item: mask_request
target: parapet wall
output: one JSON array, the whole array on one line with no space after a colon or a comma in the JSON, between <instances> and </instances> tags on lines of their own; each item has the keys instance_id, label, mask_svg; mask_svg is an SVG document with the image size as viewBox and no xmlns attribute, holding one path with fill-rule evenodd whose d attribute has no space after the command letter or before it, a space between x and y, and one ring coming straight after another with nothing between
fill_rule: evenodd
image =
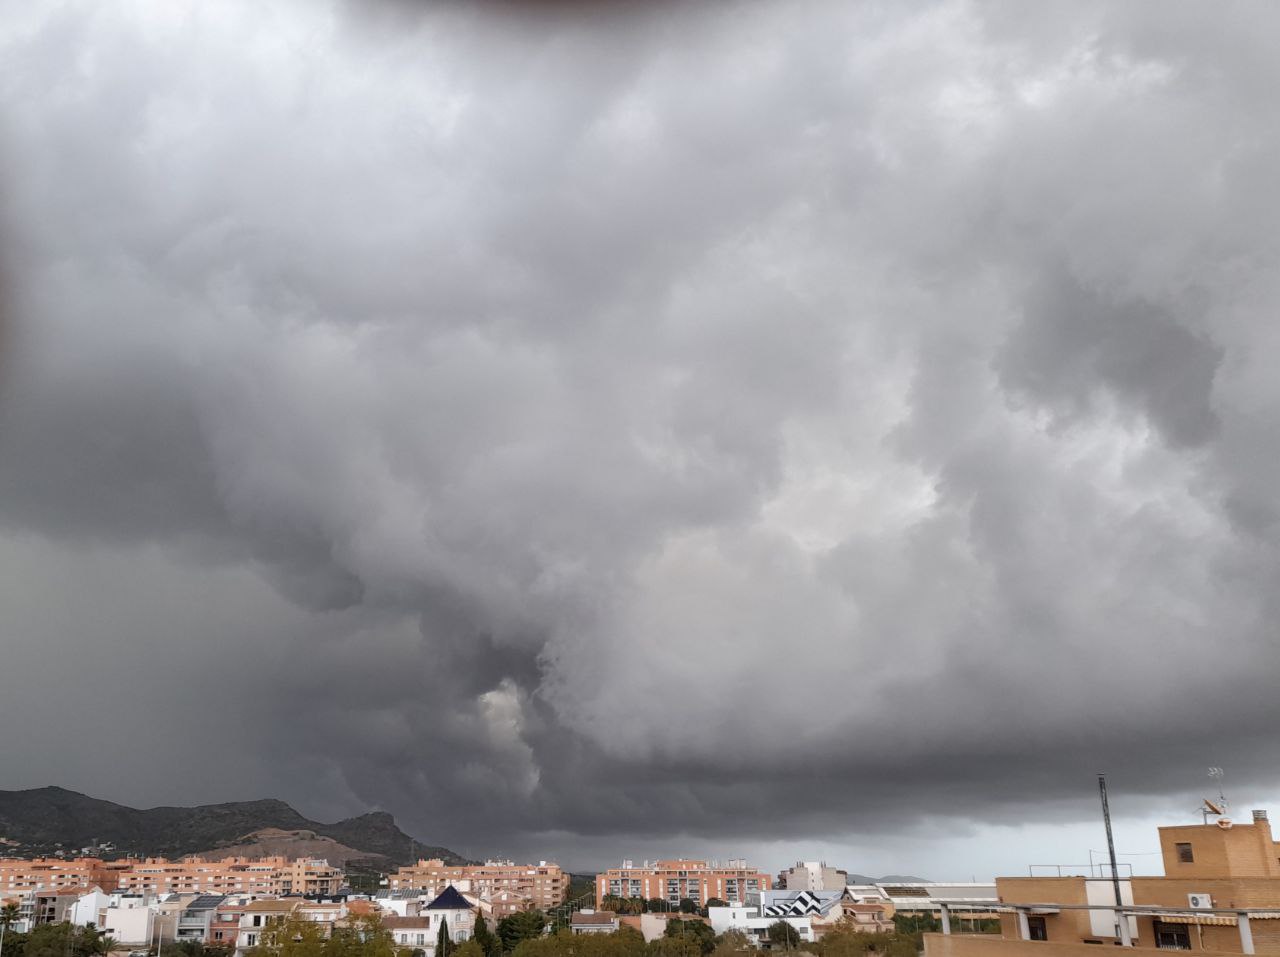
<instances>
[{"instance_id":1,"label":"parapet wall","mask_svg":"<svg viewBox=\"0 0 1280 957\"><path fill-rule=\"evenodd\" d=\"M1098 957L1101 948L1097 945L1078 943L1066 943L1008 940L991 935L925 934L924 939L924 957ZM1234 955L1224 951L1196 951L1200 957L1238 957L1238 950ZM1124 953L1156 953L1152 947L1125 950ZM1115 948L1106 948L1105 953Z\"/></svg>"}]
</instances>

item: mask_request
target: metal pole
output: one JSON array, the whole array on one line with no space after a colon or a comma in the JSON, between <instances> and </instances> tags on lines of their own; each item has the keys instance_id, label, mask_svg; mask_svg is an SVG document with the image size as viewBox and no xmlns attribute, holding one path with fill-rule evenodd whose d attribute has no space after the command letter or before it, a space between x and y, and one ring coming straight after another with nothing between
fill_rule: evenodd
<instances>
[{"instance_id":1,"label":"metal pole","mask_svg":"<svg viewBox=\"0 0 1280 957\"><path fill-rule=\"evenodd\" d=\"M1105 826L1115 902L1119 909L1123 904L1110 816L1105 773L1099 773L1098 777L1101 801ZM1127 916L1117 909L1116 913L1118 931L1120 922L1124 923L1123 930L1120 934L1122 946L1132 946L1128 933Z\"/></svg>"},{"instance_id":2,"label":"metal pole","mask_svg":"<svg viewBox=\"0 0 1280 957\"><path fill-rule=\"evenodd\" d=\"M1238 926L1241 945L1241 952L1244 954L1254 954L1255 952L1251 929L1249 915L1243 911L1238 914Z\"/></svg>"},{"instance_id":3,"label":"metal pole","mask_svg":"<svg viewBox=\"0 0 1280 957\"><path fill-rule=\"evenodd\" d=\"M1115 900L1117 907L1123 905L1119 880L1112 830L1105 774L1099 773L1098 778L1102 808L1104 819Z\"/></svg>"}]
</instances>

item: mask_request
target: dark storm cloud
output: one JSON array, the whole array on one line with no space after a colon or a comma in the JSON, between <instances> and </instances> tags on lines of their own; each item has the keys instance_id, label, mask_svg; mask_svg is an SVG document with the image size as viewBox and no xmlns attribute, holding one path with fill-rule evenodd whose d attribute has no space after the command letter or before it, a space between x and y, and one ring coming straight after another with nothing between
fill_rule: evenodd
<instances>
[{"instance_id":1,"label":"dark storm cloud","mask_svg":"<svg viewBox=\"0 0 1280 957\"><path fill-rule=\"evenodd\" d=\"M147 747L109 796L138 802L279 794L320 815L388 807L425 836L474 852L566 849L678 833L729 841L859 834L1007 806L1011 813L1068 818L1093 769L1124 765L1131 793L1165 795L1195 787L1202 764L1229 764L1240 787L1274 787L1267 723L1277 571L1276 203L1266 89L1275 78L1262 7L1157 14L1142 5L935 5L907 8L771 4L299 5L268 13L231 3L208 12L126 2L24 8L5 20L0 108L17 363L0 408L0 559L25 573L5 604L10 644L58 654L49 678L74 691L107 667L130 703L160 693L169 724L121 705L116 725L146 730ZM93 790L102 754L78 744L57 762L32 749L23 774ZM191 735L213 726L228 773L169 771ZM0 712L77 728L85 713L22 694L0 694ZM174 683L195 680L202 695L175 699Z\"/></svg>"}]
</instances>

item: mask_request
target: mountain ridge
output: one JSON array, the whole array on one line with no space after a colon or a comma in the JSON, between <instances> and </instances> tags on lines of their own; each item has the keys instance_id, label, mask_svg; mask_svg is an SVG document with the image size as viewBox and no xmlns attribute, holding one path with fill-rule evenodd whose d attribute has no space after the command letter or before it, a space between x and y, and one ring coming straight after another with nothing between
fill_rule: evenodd
<instances>
[{"instance_id":1,"label":"mountain ridge","mask_svg":"<svg viewBox=\"0 0 1280 957\"><path fill-rule=\"evenodd\" d=\"M450 849L421 842L401 831L390 812L374 811L330 824L309 820L289 804L276 798L191 806L158 806L141 810L53 785L41 788L0 792L0 838L5 839L6 853L21 852L35 854L107 844L113 845L103 856L122 857L131 855L175 857L204 853L217 853L219 849L236 846L239 851L252 846L257 831L308 831L336 842L358 855L347 859L366 861L369 866L410 864L415 857L439 857L453 863L467 860Z\"/></svg>"}]
</instances>

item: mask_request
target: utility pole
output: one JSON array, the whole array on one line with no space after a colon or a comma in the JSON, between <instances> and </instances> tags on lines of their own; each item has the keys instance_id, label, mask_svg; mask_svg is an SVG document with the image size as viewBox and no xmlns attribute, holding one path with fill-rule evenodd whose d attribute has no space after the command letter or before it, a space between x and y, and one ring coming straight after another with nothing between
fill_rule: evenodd
<instances>
[{"instance_id":1,"label":"utility pole","mask_svg":"<svg viewBox=\"0 0 1280 957\"><path fill-rule=\"evenodd\" d=\"M1107 790L1105 773L1099 773L1098 778L1108 849L1115 901L1117 907L1123 906L1114 845Z\"/></svg>"},{"instance_id":2,"label":"utility pole","mask_svg":"<svg viewBox=\"0 0 1280 957\"><path fill-rule=\"evenodd\" d=\"M1121 910L1123 904L1111 824L1105 774L1099 772L1098 777L1106 834L1116 908L1117 929L1122 947L1132 947L1132 942L1127 915Z\"/></svg>"}]
</instances>

